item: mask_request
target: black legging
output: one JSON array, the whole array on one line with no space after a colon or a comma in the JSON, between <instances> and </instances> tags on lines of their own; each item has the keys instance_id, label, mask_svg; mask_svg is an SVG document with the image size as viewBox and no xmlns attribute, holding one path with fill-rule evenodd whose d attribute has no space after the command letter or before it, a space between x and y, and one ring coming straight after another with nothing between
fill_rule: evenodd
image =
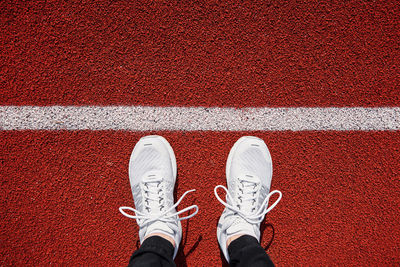
<instances>
[{"instance_id":1,"label":"black legging","mask_svg":"<svg viewBox=\"0 0 400 267\"><path fill-rule=\"evenodd\" d=\"M158 236L153 236L146 239L138 250L134 252L129 262L129 266L176 266L173 260L174 247L170 242L165 239ZM275 266L265 251L254 237L245 235L231 242L228 248L228 251L230 259L229 265L238 267L251 266L257 267L268 266Z\"/></svg>"}]
</instances>

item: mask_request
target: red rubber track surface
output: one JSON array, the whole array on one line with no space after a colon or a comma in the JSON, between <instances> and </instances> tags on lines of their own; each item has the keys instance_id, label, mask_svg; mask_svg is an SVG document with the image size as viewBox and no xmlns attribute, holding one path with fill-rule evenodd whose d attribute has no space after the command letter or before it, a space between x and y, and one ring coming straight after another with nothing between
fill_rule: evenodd
<instances>
[{"instance_id":1,"label":"red rubber track surface","mask_svg":"<svg viewBox=\"0 0 400 267\"><path fill-rule=\"evenodd\" d=\"M321 265L368 266L372 263L394 266L400 263L400 231L398 223L400 219L400 132L260 132L256 133L162 132L174 148L178 164L177 196L194 187L197 191L186 197L180 208L196 202L200 208L200 213L189 221L183 222L183 244L177 258L177 263L200 266L209 262L209 266L221 265L221 259L216 239L216 223L224 207L213 196L213 187L218 184L225 184L225 162L231 147L240 136L248 134L256 135L264 139L270 148L274 166L272 188L283 191L283 199L268 216L262 242L264 246L274 237L268 252L276 264L284 266L303 265ZM1 265L46 265L51 264L124 266L136 247L137 227L135 221L122 216L117 209L122 205L133 205L128 176L128 165L131 149L143 134L126 132L9 131L0 133L2 182L0 198L1 208Z\"/></svg>"},{"instance_id":2,"label":"red rubber track surface","mask_svg":"<svg viewBox=\"0 0 400 267\"><path fill-rule=\"evenodd\" d=\"M399 54L400 26L400 6L398 1L299 1L287 3L280 1L227 1L223 3L184 1L13 1L9 0L0 2L0 44L1 50L0 67L0 105L112 105L204 106L399 106L400 58Z\"/></svg>"}]
</instances>

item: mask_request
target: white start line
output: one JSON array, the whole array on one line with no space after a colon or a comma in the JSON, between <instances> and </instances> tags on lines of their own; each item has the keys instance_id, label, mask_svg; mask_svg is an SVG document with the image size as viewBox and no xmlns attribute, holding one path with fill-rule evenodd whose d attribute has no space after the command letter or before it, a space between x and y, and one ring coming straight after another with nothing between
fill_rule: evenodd
<instances>
[{"instance_id":1,"label":"white start line","mask_svg":"<svg viewBox=\"0 0 400 267\"><path fill-rule=\"evenodd\" d=\"M400 107L384 107L364 108L360 107L294 108L231 108L209 107L162 107L140 106L0 106L0 130L113 130L146 131L164 130L173 131L323 131L327 130L344 131L365 131L400 130Z\"/></svg>"}]
</instances>

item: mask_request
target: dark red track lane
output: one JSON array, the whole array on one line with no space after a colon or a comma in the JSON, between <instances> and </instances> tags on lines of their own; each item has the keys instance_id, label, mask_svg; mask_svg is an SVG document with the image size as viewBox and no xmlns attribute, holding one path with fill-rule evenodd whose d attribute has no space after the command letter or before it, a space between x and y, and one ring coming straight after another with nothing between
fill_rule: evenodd
<instances>
[{"instance_id":1,"label":"dark red track lane","mask_svg":"<svg viewBox=\"0 0 400 267\"><path fill-rule=\"evenodd\" d=\"M25 131L21 132L0 132L1 160L1 227L0 265L46 265L50 264L122 266L126 264L136 244L138 230L134 220L123 217L118 211L119 206L132 204L128 175L128 160L133 146L143 134L124 132L64 132ZM278 266L309 265L350 265L365 266L375 262L381 265L397 265L400 261L400 228L398 223L400 219L400 132L276 132L272 133L254 133L264 139L270 148L274 165L273 188L283 191L283 200L266 218L275 230L273 241L267 252ZM184 200L181 208L194 202L200 206L200 213L189 221L189 228L184 221L184 245L177 258L178 263L199 266L209 261L211 267L221 264L215 233L217 220L223 208L213 196L213 186L225 183L224 168L229 150L238 137L246 133L178 132L164 132L164 136L169 140L176 152L179 176L177 186L178 196L188 189L197 188L196 192ZM264 246L272 237L272 227L267 225L263 239Z\"/></svg>"},{"instance_id":2,"label":"dark red track lane","mask_svg":"<svg viewBox=\"0 0 400 267\"><path fill-rule=\"evenodd\" d=\"M249 1L239 4L235 1L221 3L181 1L88 1L7 1L0 2L0 105L108 105L113 104L177 106L400 106L400 60L399 46L400 34L400 6L398 1L299 1L288 3L280 1Z\"/></svg>"}]
</instances>

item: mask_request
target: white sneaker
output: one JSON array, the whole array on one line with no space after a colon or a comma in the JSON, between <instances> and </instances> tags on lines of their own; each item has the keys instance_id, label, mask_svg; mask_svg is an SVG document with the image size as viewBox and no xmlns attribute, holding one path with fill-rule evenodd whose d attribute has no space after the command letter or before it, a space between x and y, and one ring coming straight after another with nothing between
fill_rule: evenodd
<instances>
[{"instance_id":1,"label":"white sneaker","mask_svg":"<svg viewBox=\"0 0 400 267\"><path fill-rule=\"evenodd\" d=\"M182 234L181 220L189 219L197 214L198 210L198 205L193 205L177 212L176 208L182 200L186 194L195 190L186 191L178 201L174 204L173 192L177 173L176 159L172 148L166 139L160 136L147 136L140 139L134 148L130 158L129 167L129 175L131 188L136 209L129 207L120 207L119 210L125 217L136 219L139 229L140 244L143 242L145 237L151 234L160 233L172 237L175 243L174 259L177 253ZM179 214L193 209L196 210L191 214L183 218L179 218ZM124 210L134 211L135 215L128 214Z\"/></svg>"},{"instance_id":2,"label":"white sneaker","mask_svg":"<svg viewBox=\"0 0 400 267\"><path fill-rule=\"evenodd\" d=\"M227 159L226 170L228 189L220 184L213 189L216 197L225 207L218 224L217 231L218 242L225 257L229 263L229 257L227 249L227 240L232 236L242 234L253 236L260 242L260 224L264 219L265 215L276 206L282 197L282 192L275 190L269 194L272 176L272 160L268 149L263 140L256 137L244 136L237 141L232 148ZM268 208L268 202L270 197L275 193L280 194L275 203ZM226 192L226 202L221 199L217 192L218 188L223 188Z\"/></svg>"}]
</instances>

